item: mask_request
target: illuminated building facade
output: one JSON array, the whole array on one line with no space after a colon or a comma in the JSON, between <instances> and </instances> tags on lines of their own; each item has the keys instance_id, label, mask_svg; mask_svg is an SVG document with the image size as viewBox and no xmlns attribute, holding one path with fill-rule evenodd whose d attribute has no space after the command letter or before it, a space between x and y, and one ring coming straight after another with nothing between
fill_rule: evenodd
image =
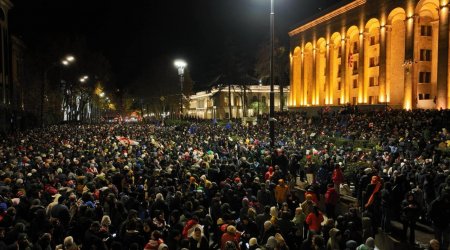
<instances>
[{"instance_id":1,"label":"illuminated building facade","mask_svg":"<svg viewBox=\"0 0 450 250\"><path fill-rule=\"evenodd\" d=\"M320 106L350 104L360 105L387 104L391 107L409 109L419 108L428 109L447 109L450 105L449 52L449 0L350 0L344 1L289 32L291 44L290 62L291 78L291 87L288 104L290 108L309 106Z\"/></svg>"},{"instance_id":2,"label":"illuminated building facade","mask_svg":"<svg viewBox=\"0 0 450 250\"><path fill-rule=\"evenodd\" d=\"M245 89L238 85L231 85L229 89L231 93L228 93L228 87L220 88L215 86L205 91L201 91L189 96L189 105L187 113L189 116L204 119L228 119L230 116L230 104L231 106L231 113L233 118L254 117L258 115L267 114L269 113L269 104L270 86L266 85L246 85L246 89ZM280 112L280 91L275 91L275 110ZM284 103L286 103L289 92L289 87L285 87L283 95ZM275 90L279 90L279 86L275 84ZM246 104L244 107L244 101Z\"/></svg>"}]
</instances>

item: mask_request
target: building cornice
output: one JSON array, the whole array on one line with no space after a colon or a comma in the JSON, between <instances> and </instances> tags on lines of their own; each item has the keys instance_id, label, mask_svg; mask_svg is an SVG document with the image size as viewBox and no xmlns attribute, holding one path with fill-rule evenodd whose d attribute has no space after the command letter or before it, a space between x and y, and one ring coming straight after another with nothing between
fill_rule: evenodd
<instances>
[{"instance_id":1,"label":"building cornice","mask_svg":"<svg viewBox=\"0 0 450 250\"><path fill-rule=\"evenodd\" d=\"M288 33L290 37L294 36L300 33L313 27L329 20L350 10L362 5L366 3L367 0L356 0L344 6L343 6L324 15L293 30Z\"/></svg>"}]
</instances>

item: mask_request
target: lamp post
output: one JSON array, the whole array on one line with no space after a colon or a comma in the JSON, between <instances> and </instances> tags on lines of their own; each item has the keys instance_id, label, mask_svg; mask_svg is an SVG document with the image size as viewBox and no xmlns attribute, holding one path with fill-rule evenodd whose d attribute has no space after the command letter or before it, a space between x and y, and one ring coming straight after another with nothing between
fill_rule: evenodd
<instances>
[{"instance_id":1,"label":"lamp post","mask_svg":"<svg viewBox=\"0 0 450 250\"><path fill-rule=\"evenodd\" d=\"M270 100L269 121L270 143L270 147L274 147L275 135L275 131L274 124L275 126L274 109L274 84L273 80L274 76L273 68L274 54L274 14L275 16L274 9L274 0L270 0Z\"/></svg>"},{"instance_id":2,"label":"lamp post","mask_svg":"<svg viewBox=\"0 0 450 250\"><path fill-rule=\"evenodd\" d=\"M48 80L48 72L52 69L62 64L62 65L67 66L74 62L75 61L75 57L70 55L68 55L59 62L55 62L50 65L44 72L44 80L42 81L41 88L41 96L40 115L40 124L43 129L44 126L44 115L45 95L45 88L47 84Z\"/></svg>"},{"instance_id":3,"label":"lamp post","mask_svg":"<svg viewBox=\"0 0 450 250\"><path fill-rule=\"evenodd\" d=\"M184 74L184 70L187 65L187 63L183 60L178 59L174 61L175 68L176 66L178 70L178 74L180 78L180 118L182 117L183 113L183 92Z\"/></svg>"}]
</instances>

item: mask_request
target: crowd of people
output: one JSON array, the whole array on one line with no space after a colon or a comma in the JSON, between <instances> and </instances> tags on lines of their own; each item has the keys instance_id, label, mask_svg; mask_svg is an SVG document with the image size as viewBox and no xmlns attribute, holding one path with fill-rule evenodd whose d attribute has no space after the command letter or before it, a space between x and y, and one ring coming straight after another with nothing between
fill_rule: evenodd
<instances>
[{"instance_id":1,"label":"crowd of people","mask_svg":"<svg viewBox=\"0 0 450 250\"><path fill-rule=\"evenodd\" d=\"M415 228L418 221L432 226L436 237L430 240L429 249L448 249L450 230L450 132L450 111L360 111L352 107L346 107L338 111L324 111L313 117L297 112L277 113L275 148L270 146L267 120L265 116L255 125L235 122L222 125L209 121L187 120L173 124L161 122L132 124L128 123L69 125L52 126L3 136L0 145L0 249L143 249L147 250L212 249L265 249L269 250L298 249L375 249L375 235L379 233L390 234L392 219L403 223L403 232L400 236L411 245L415 245ZM358 201L347 211L338 210L340 198L345 195L354 196ZM354 147L354 141L367 141L368 148ZM346 142L341 144L335 143L338 139ZM349 171L350 166L356 166L355 170Z\"/></svg>"}]
</instances>

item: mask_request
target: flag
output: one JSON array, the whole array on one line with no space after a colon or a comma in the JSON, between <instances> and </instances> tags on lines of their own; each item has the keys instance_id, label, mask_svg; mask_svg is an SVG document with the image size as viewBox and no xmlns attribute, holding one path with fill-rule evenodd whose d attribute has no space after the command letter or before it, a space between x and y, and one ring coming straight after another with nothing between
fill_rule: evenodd
<instances>
[{"instance_id":1,"label":"flag","mask_svg":"<svg viewBox=\"0 0 450 250\"><path fill-rule=\"evenodd\" d=\"M350 50L348 57L348 65L351 69L353 66L353 55L351 51Z\"/></svg>"},{"instance_id":2,"label":"flag","mask_svg":"<svg viewBox=\"0 0 450 250\"><path fill-rule=\"evenodd\" d=\"M126 137L120 136L116 136L116 138L119 142L121 144L125 146L134 145L139 145L139 142L138 142L134 140L132 140Z\"/></svg>"}]
</instances>

